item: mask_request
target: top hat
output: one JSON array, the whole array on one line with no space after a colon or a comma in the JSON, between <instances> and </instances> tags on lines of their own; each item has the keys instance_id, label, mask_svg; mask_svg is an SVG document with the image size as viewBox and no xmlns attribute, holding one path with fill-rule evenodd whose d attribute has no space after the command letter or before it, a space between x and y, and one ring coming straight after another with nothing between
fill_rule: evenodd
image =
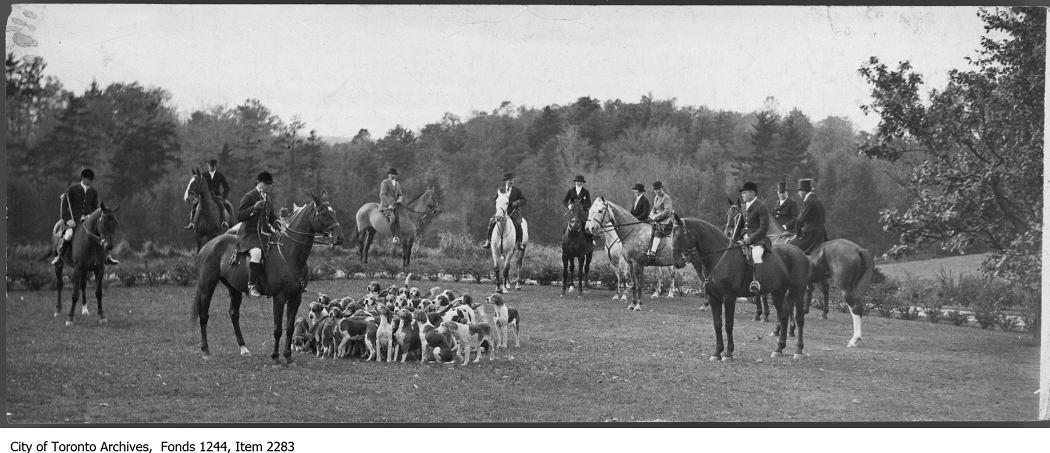
<instances>
[{"instance_id":1,"label":"top hat","mask_svg":"<svg viewBox=\"0 0 1050 453\"><path fill-rule=\"evenodd\" d=\"M645 187L643 184L639 183L635 183L632 187L632 190L635 190L643 192L645 191Z\"/></svg>"},{"instance_id":2,"label":"top hat","mask_svg":"<svg viewBox=\"0 0 1050 453\"><path fill-rule=\"evenodd\" d=\"M514 174L511 172L506 172L503 177L503 180L505 181L516 178L515 177Z\"/></svg>"},{"instance_id":3,"label":"top hat","mask_svg":"<svg viewBox=\"0 0 1050 453\"><path fill-rule=\"evenodd\" d=\"M813 191L812 183L812 179L806 179L799 179L798 184L797 190L806 191Z\"/></svg>"},{"instance_id":4,"label":"top hat","mask_svg":"<svg viewBox=\"0 0 1050 453\"><path fill-rule=\"evenodd\" d=\"M661 181L655 181L652 186L654 190L662 189L664 187Z\"/></svg>"},{"instance_id":5,"label":"top hat","mask_svg":"<svg viewBox=\"0 0 1050 453\"><path fill-rule=\"evenodd\" d=\"M584 177L581 175L576 175L574 179L572 180L575 182L579 182L584 183L586 182Z\"/></svg>"},{"instance_id":6,"label":"top hat","mask_svg":"<svg viewBox=\"0 0 1050 453\"><path fill-rule=\"evenodd\" d=\"M390 169L389 167L387 174L390 175L398 175L398 172L396 168L392 167Z\"/></svg>"},{"instance_id":7,"label":"top hat","mask_svg":"<svg viewBox=\"0 0 1050 453\"><path fill-rule=\"evenodd\" d=\"M213 166L217 166L218 160L213 158L214 159L209 160L208 165Z\"/></svg>"},{"instance_id":8,"label":"top hat","mask_svg":"<svg viewBox=\"0 0 1050 453\"><path fill-rule=\"evenodd\" d=\"M754 182L747 181L749 182L745 182L740 190L740 192L747 191L753 191L756 195L758 191L757 186Z\"/></svg>"},{"instance_id":9,"label":"top hat","mask_svg":"<svg viewBox=\"0 0 1050 453\"><path fill-rule=\"evenodd\" d=\"M780 193L785 192L787 191L786 186L786 182L778 182L777 185L777 192Z\"/></svg>"},{"instance_id":10,"label":"top hat","mask_svg":"<svg viewBox=\"0 0 1050 453\"><path fill-rule=\"evenodd\" d=\"M263 171L258 174L257 178L257 182L261 182L267 184L273 184L274 180L272 175L267 171Z\"/></svg>"},{"instance_id":11,"label":"top hat","mask_svg":"<svg viewBox=\"0 0 1050 453\"><path fill-rule=\"evenodd\" d=\"M89 168L84 168L80 174L82 179L94 180L94 175L93 171Z\"/></svg>"}]
</instances>

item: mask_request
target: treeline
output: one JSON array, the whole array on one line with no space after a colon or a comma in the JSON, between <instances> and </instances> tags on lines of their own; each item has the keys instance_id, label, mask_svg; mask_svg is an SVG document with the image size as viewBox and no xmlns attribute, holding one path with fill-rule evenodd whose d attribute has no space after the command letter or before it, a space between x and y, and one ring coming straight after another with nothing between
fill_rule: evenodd
<instances>
[{"instance_id":1,"label":"treeline","mask_svg":"<svg viewBox=\"0 0 1050 453\"><path fill-rule=\"evenodd\" d=\"M474 111L466 120L449 114L415 132L398 126L377 137L363 129L347 143L327 143L297 117L285 122L255 98L233 107L218 106L179 117L165 89L118 82L103 88L93 84L81 94L66 91L55 77L47 76L43 60L22 60L7 55L8 168L9 241L38 242L46 240L58 215L58 195L76 180L82 166L94 167L102 200L120 208L121 235L133 243L147 240L189 246L193 238L184 230L188 209L181 199L192 168L201 168L214 157L231 183L234 202L251 187L256 173L264 168L275 174L277 200L284 206L307 201L306 190L328 190L347 234L352 233L355 212L362 203L378 200L378 187L388 167L398 167L409 197L435 186L443 213L428 227L427 242L443 230L470 234L480 242L502 174L513 170L529 202L525 209L534 242L557 243L564 223L561 200L575 174L584 174L591 193L628 206L632 199L629 187L638 180L650 188L653 181L664 181L679 213L723 224L727 202L746 179L759 183L761 199L772 206L777 180L794 187L798 177L812 177L827 209L829 236L848 238L880 254L892 244L879 225L879 208L905 206L912 198L897 182L908 174L904 166L858 156L858 143L867 139L844 118L830 117L814 122L798 108L782 114L771 97L760 111L746 113L678 105L676 101L643 96L637 103L581 97L566 106L516 107L507 101L492 111Z\"/></svg>"}]
</instances>

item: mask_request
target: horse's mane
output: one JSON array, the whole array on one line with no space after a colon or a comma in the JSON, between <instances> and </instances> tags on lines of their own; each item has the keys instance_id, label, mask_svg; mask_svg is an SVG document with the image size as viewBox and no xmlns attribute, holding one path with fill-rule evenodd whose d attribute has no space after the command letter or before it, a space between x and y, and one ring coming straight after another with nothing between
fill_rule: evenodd
<instances>
[{"instance_id":1,"label":"horse's mane","mask_svg":"<svg viewBox=\"0 0 1050 453\"><path fill-rule=\"evenodd\" d=\"M631 221L629 220L625 221L624 218L629 219L634 219L633 215L629 211L613 202L603 197L602 197L607 207L615 212L619 223L626 223Z\"/></svg>"},{"instance_id":2,"label":"horse's mane","mask_svg":"<svg viewBox=\"0 0 1050 453\"><path fill-rule=\"evenodd\" d=\"M418 195L409 200L405 205L409 205L413 203L419 199L428 192L429 192L433 189L428 188Z\"/></svg>"}]
</instances>

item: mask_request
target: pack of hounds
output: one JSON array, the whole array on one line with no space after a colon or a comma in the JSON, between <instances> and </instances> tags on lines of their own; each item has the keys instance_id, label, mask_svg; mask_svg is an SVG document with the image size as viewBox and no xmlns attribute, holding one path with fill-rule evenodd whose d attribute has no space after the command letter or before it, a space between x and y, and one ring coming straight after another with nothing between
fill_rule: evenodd
<instances>
[{"instance_id":1,"label":"pack of hounds","mask_svg":"<svg viewBox=\"0 0 1050 453\"><path fill-rule=\"evenodd\" d=\"M408 288L410 274L403 286L392 285L384 289L376 282L369 283L366 294L357 300L349 296L338 299L320 293L317 301L310 303L307 317L296 318L292 343L293 350L323 358L366 357L365 361L408 361L453 363L458 356L466 364L470 362L472 352L477 352L473 363L479 363L484 350L492 361L497 348L507 348L509 334L513 333L515 347L520 347L519 334L520 318L518 310L507 306L500 294L492 294L482 302L474 302L469 294L456 295L452 290L433 287L425 294L416 287Z\"/></svg>"}]
</instances>

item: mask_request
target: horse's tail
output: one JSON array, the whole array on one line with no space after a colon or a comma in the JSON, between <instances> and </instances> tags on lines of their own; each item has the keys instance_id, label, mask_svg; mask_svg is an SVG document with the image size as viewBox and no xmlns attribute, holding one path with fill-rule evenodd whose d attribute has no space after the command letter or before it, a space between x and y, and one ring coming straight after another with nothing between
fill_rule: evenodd
<instances>
[{"instance_id":1,"label":"horse's tail","mask_svg":"<svg viewBox=\"0 0 1050 453\"><path fill-rule=\"evenodd\" d=\"M874 271L874 262L870 251L864 248L859 248L857 252L861 260L860 266L862 271L853 282L852 288L863 290L870 284Z\"/></svg>"},{"instance_id":2,"label":"horse's tail","mask_svg":"<svg viewBox=\"0 0 1050 453\"><path fill-rule=\"evenodd\" d=\"M352 248L354 246L359 244L362 236L361 231L359 226L355 227L355 228L353 233L348 240L345 241L345 243L348 248Z\"/></svg>"}]
</instances>

